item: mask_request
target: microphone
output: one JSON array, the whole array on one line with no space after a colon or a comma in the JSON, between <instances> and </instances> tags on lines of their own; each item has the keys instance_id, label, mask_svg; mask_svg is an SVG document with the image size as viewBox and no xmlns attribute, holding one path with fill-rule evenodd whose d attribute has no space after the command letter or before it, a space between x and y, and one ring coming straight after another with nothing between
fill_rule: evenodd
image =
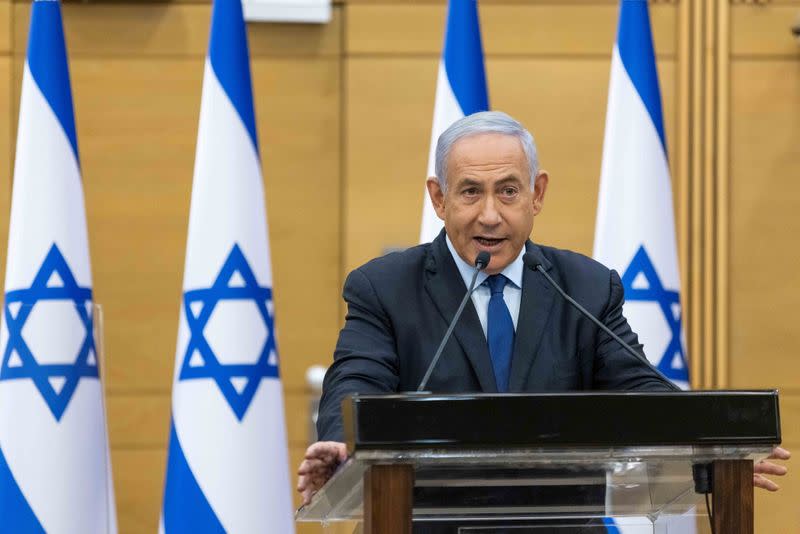
<instances>
[{"instance_id":1,"label":"microphone","mask_svg":"<svg viewBox=\"0 0 800 534\"><path fill-rule=\"evenodd\" d=\"M630 354L642 363L664 380L670 387L674 391L683 391L675 385L642 354L636 351L628 344L565 292L546 271L543 267L536 254L527 251L523 256L523 262L529 269L540 272L546 279L557 291L561 296L582 314L615 340Z\"/></svg>"},{"instance_id":2,"label":"microphone","mask_svg":"<svg viewBox=\"0 0 800 534\"><path fill-rule=\"evenodd\" d=\"M474 291L478 273L487 267L490 261L491 255L485 251L480 251L475 260L475 269L469 287L460 304L444 336L441 341L433 358L424 376L417 389L417 393L423 391L440 357L447 342L451 336L455 326L463 311L469 298Z\"/></svg>"}]
</instances>

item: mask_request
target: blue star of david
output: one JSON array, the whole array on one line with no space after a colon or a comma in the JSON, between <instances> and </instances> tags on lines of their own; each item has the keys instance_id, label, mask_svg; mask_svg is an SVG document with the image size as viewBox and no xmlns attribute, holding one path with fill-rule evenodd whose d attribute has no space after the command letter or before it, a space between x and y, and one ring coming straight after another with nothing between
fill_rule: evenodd
<instances>
[{"instance_id":1,"label":"blue star of david","mask_svg":"<svg viewBox=\"0 0 800 534\"><path fill-rule=\"evenodd\" d=\"M60 421L79 383L82 378L99 379L97 362L88 360L94 349L94 340L92 332L92 319L89 305L92 301L92 289L87 287L79 287L64 257L57 246L53 243L29 288L9 291L5 294L4 317L8 330L9 338L3 353L2 365L0 369L0 381L24 379L32 380L56 420ZM85 331L85 335L73 364L40 364L21 333L36 304L41 301L72 301ZM47 285L54 273L60 277L62 285ZM58 392L51 381L55 378L63 379L63 384Z\"/></svg>"},{"instance_id":2,"label":"blue star of david","mask_svg":"<svg viewBox=\"0 0 800 534\"><path fill-rule=\"evenodd\" d=\"M657 304L661 310L670 330L670 340L656 367L667 377L672 380L688 382L688 370L683 346L681 341L682 323L682 314L680 310L680 297L678 292L670 290L664 288L652 262L644 247L640 246L622 277L626 301L653 302ZM633 287L633 283L641 274L647 282L647 287Z\"/></svg>"},{"instance_id":3,"label":"blue star of david","mask_svg":"<svg viewBox=\"0 0 800 534\"><path fill-rule=\"evenodd\" d=\"M235 243L211 287L204 289L192 290L184 292L184 308L190 332L190 337L180 370L179 380L202 379L213 379L238 419L243 420L262 378L278 378L273 321L268 305L272 299L271 287L260 287L239 245ZM215 355L203 332L217 304L223 300L253 300L269 333L255 364L222 364ZM244 379L245 383L240 392L234 387L233 379ZM232 286L231 281L237 272L244 284ZM195 351L200 354L200 361L192 365L192 358ZM191 305L196 303L201 303L195 311Z\"/></svg>"}]
</instances>

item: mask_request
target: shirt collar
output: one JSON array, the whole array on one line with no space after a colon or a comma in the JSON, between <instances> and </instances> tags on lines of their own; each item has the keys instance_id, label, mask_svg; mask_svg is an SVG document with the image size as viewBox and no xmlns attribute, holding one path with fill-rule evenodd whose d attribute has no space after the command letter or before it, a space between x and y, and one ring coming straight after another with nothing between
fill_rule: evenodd
<instances>
[{"instance_id":1,"label":"shirt collar","mask_svg":"<svg viewBox=\"0 0 800 534\"><path fill-rule=\"evenodd\" d=\"M523 275L524 265L522 258L526 250L524 245L516 258L501 272L516 288L521 289ZM463 260L456 251L449 237L446 234L446 243L449 250L464 281L465 287L469 287L474 271L474 267ZM488 276L484 271L480 271L476 280L476 287L484 282Z\"/></svg>"}]
</instances>

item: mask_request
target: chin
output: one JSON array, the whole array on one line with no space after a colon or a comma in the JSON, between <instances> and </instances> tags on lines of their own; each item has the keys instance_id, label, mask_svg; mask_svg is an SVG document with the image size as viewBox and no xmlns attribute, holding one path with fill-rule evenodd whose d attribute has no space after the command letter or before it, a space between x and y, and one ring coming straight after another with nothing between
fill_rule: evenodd
<instances>
[{"instance_id":1,"label":"chin","mask_svg":"<svg viewBox=\"0 0 800 534\"><path fill-rule=\"evenodd\" d=\"M503 271L512 261L504 255L502 257L498 257L499 255L493 255L491 260L485 271L488 274L497 274Z\"/></svg>"}]
</instances>

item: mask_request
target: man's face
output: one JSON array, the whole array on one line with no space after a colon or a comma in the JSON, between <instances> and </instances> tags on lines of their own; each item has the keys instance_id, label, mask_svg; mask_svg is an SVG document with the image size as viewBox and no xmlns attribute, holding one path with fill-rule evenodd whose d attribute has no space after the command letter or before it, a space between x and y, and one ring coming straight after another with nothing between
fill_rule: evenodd
<instances>
[{"instance_id":1,"label":"man's face","mask_svg":"<svg viewBox=\"0 0 800 534\"><path fill-rule=\"evenodd\" d=\"M499 273L518 256L532 230L534 216L540 212L548 180L547 174L542 171L537 175L534 190L530 188L528 162L519 140L512 136L490 133L462 138L452 146L447 164L447 192L443 192L435 178L430 178L426 184L437 214L444 221L445 229L460 257L469 264L473 264L478 253L485 250L491 254L491 261L485 271L490 274Z\"/></svg>"}]
</instances>

